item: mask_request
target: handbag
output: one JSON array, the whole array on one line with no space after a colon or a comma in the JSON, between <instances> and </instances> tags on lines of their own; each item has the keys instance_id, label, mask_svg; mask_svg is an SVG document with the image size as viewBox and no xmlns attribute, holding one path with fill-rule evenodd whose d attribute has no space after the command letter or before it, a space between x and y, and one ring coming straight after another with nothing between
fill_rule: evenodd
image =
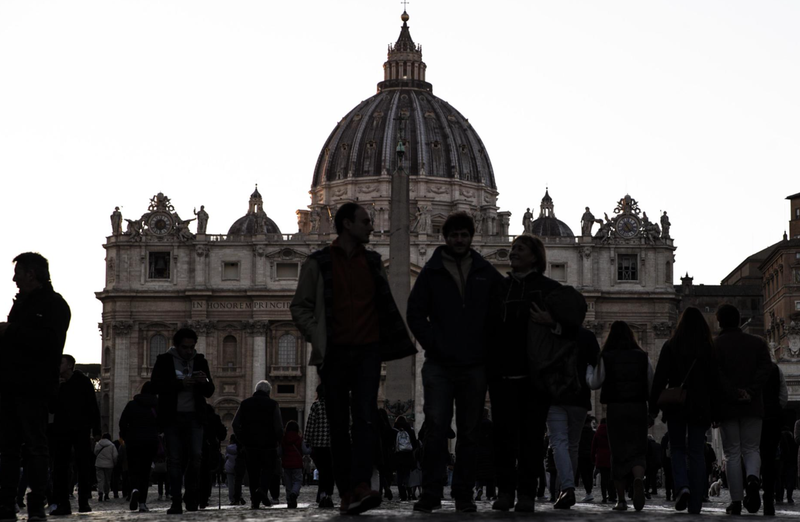
<instances>
[{"instance_id":1,"label":"handbag","mask_svg":"<svg viewBox=\"0 0 800 522\"><path fill-rule=\"evenodd\" d=\"M681 384L677 387L667 388L662 391L657 401L657 406L661 409L667 411L680 409L685 406L687 395L687 391L684 386L698 359L695 359Z\"/></svg>"}]
</instances>

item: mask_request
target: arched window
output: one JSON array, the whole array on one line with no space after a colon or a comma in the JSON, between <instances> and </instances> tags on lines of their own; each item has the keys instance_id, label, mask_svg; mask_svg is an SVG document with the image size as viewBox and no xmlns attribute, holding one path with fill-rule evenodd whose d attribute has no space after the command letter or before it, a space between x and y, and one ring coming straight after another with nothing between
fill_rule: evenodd
<instances>
[{"instance_id":1,"label":"arched window","mask_svg":"<svg viewBox=\"0 0 800 522\"><path fill-rule=\"evenodd\" d=\"M103 360L103 367L106 368L110 368L111 366L111 351L110 347L106 346L104 349Z\"/></svg>"},{"instance_id":2,"label":"arched window","mask_svg":"<svg viewBox=\"0 0 800 522\"><path fill-rule=\"evenodd\" d=\"M285 334L280 337L278 344L278 366L295 366L297 363L297 344L295 336L289 334Z\"/></svg>"},{"instance_id":3,"label":"arched window","mask_svg":"<svg viewBox=\"0 0 800 522\"><path fill-rule=\"evenodd\" d=\"M163 335L157 334L151 337L149 345L149 355L150 367L154 366L158 355L165 353L167 349L167 340Z\"/></svg>"},{"instance_id":4,"label":"arched window","mask_svg":"<svg viewBox=\"0 0 800 522\"><path fill-rule=\"evenodd\" d=\"M227 335L223 340L223 348L222 352L223 358L222 364L226 367L235 367L236 363L237 341L235 337L231 335Z\"/></svg>"}]
</instances>

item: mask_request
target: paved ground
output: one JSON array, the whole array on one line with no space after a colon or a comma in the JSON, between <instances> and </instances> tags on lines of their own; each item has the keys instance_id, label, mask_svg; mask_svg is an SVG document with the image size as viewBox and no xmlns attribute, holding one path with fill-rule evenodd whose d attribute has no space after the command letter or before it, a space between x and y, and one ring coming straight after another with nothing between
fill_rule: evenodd
<instances>
[{"instance_id":1,"label":"paved ground","mask_svg":"<svg viewBox=\"0 0 800 522\"><path fill-rule=\"evenodd\" d=\"M663 493L647 502L644 512L637 513L633 510L621 513L611 511L612 505L595 502L578 504L569 511L555 511L548 502L538 502L536 514L519 515L512 512L500 513L491 510L491 503L487 501L478 502L479 513L455 515L453 501L445 501L443 509L432 515L412 512L412 502L385 501L380 508L364 514L360 518L377 521L395 521L410 517L417 520L455 520L472 519L507 520L511 519L520 521L538 519L561 521L573 520L589 515L604 515L604 520L648 519L653 521L682 519L688 515L675 512L672 503L666 502ZM170 520L182 520L199 521L236 520L323 521L339 518L338 510L320 509L313 502L317 486L303 488L298 509L288 510L285 503L253 512L248 506L227 506L227 489L222 489L223 508L218 509L217 505L194 513L186 513L181 517L169 517ZM126 502L122 499L113 499L107 503L92 502L93 513L54 518L53 522L57 520L73 520L77 517L85 522L108 521L122 522L163 520L167 518L166 511L170 503L166 501L148 502L151 513L135 513L128 511ZM721 497L715 499L709 504L704 505L703 512L709 516L725 516L724 509L730 499L724 489ZM777 506L777 518L793 518L800 521L800 504L782 504ZM74 500L72 509L77 513L77 506ZM27 517L22 513L18 520L23 520Z\"/></svg>"}]
</instances>

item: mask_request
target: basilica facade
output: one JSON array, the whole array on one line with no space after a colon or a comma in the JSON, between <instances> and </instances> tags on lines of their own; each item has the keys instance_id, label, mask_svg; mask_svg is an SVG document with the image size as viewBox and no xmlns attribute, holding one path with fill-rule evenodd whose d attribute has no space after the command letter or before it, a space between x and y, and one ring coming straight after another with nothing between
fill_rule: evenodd
<instances>
[{"instance_id":1,"label":"basilica facade","mask_svg":"<svg viewBox=\"0 0 800 522\"><path fill-rule=\"evenodd\" d=\"M441 227L448 214L455 211L468 211L477 222L473 247L504 273L510 270L511 212L497 207L498 189L489 155L475 129L459 111L433 94L420 47L413 42L405 12L399 39L390 47L377 93L356 106L342 118L323 145L313 175L309 207L297 211L297 232L284 234L268 216L257 188L249 197L247 213L226 230L218 228L201 207L193 233L165 194L156 194L138 217L128 220L125 232L118 210L112 216L112 234L106 239L106 284L97 295L103 306L102 322L101 409L105 429L115 433L122 408L149 378L155 358L169 348L172 333L184 325L194 328L200 337L196 348L207 357L217 390L210 401L228 427L241 401L251 395L256 381L269 378L285 419L298 419L302 427L317 385L316 370L307 366L310 348L292 322L289 307L304 259L334 239L332 219L341 203L355 201L366 207L376 228L369 246L389 260L390 229L407 234L410 253L408 276L411 283L437 247L442 244ZM577 234L556 216L556 203L545 188L538 211L520 211L522 230L540 236L548 249L547 276L581 290L589 305L586 323L601 343L614 320L627 320L653 361L676 323L679 299L673 283L674 242L669 233L669 218L665 215L652 220L647 217L647 204L622 193L618 201L586 201L605 217L596 219L587 206ZM384 379L400 379L390 389L406 388L407 392L396 398L382 385L379 399L391 412L422 421L421 352L411 364L411 372L400 376L384 375ZM391 224L392 176L407 175L410 222Z\"/></svg>"}]
</instances>

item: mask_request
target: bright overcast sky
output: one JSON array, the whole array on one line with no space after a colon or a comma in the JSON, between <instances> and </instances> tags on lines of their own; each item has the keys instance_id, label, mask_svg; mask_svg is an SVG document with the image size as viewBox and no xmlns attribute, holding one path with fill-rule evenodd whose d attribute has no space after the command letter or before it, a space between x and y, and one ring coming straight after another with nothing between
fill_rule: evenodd
<instances>
[{"instance_id":1,"label":"bright overcast sky","mask_svg":"<svg viewBox=\"0 0 800 522\"><path fill-rule=\"evenodd\" d=\"M128 219L145 213L150 196L164 191L184 219L203 203L210 216L208 233L222 233L247 210L248 196L257 181L269 215L285 233L297 230L295 210L309 205L308 191L318 153L336 123L360 101L376 93L388 44L398 38L402 6L399 0L275 1L68 1L4 0L0 4L0 174L2 181L0 268L0 316L10 308L14 294L12 257L30 249L49 257L54 285L72 306L73 318L66 349L82 362L99 362L101 306L93 294L104 287L104 240L110 232L109 215L117 204ZM675 280L688 271L696 283L716 284L747 256L781 239L789 218L787 195L797 193L800 133L800 1L608 1L412 0L408 7L412 38L421 45L434 93L467 116L482 139L493 163L502 209L512 211L512 233L520 233L524 207L537 208L547 185L558 216L577 232L584 205L598 216L612 211L616 200L629 192L652 219L667 209L676 246Z\"/></svg>"}]
</instances>

